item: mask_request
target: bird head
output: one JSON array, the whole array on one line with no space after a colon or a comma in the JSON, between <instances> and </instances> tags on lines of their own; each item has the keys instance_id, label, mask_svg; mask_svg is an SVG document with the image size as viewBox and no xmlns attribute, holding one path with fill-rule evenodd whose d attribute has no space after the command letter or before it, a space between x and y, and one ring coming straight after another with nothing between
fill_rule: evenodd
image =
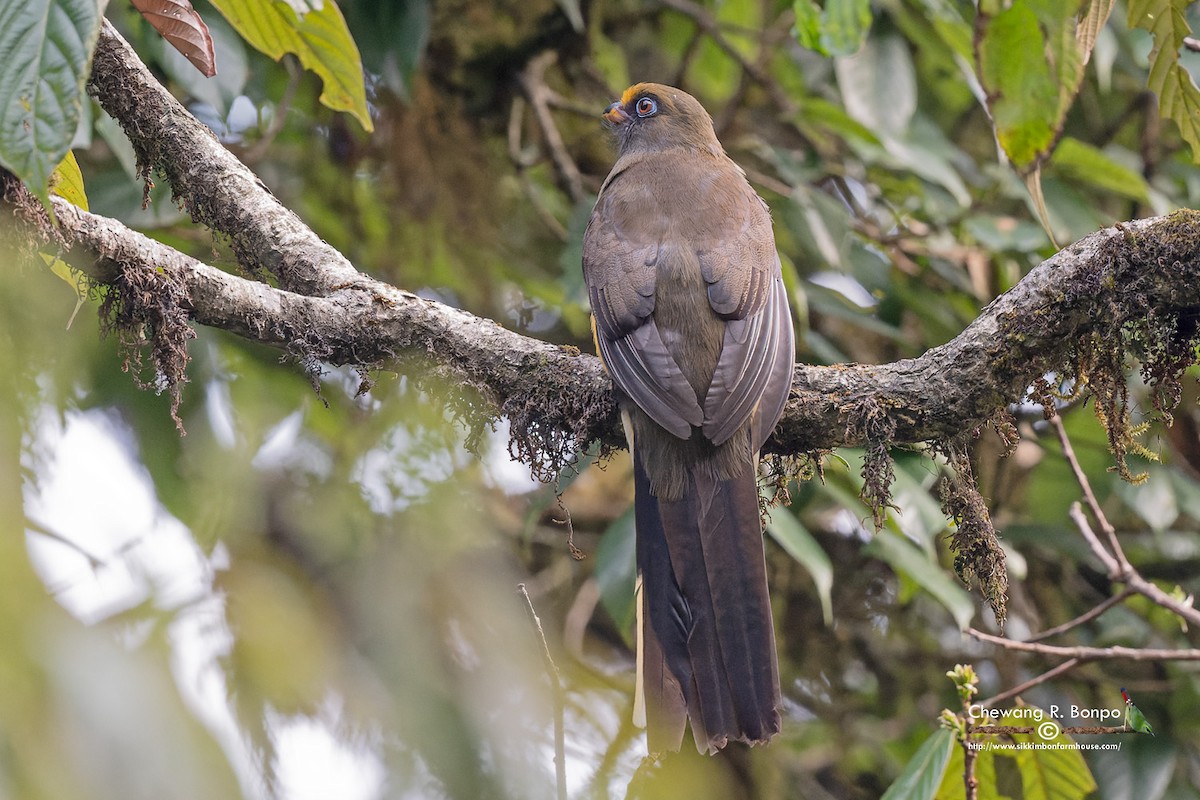
<instances>
[{"instance_id":1,"label":"bird head","mask_svg":"<svg viewBox=\"0 0 1200 800\"><path fill-rule=\"evenodd\" d=\"M621 154L636 151L663 150L682 147L723 153L715 134L710 116L695 98L679 89L656 83L638 83L625 90L620 99L612 103L602 115L606 125L616 133Z\"/></svg>"}]
</instances>

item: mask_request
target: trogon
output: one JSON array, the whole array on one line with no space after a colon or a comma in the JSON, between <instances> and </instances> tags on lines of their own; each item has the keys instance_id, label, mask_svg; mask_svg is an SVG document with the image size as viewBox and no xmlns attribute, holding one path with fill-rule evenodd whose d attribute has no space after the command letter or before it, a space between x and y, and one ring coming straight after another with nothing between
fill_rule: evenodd
<instances>
[{"instance_id":1,"label":"trogon","mask_svg":"<svg viewBox=\"0 0 1200 800\"><path fill-rule=\"evenodd\" d=\"M629 88L602 116L617 138L619 157L601 189L583 240L583 272L589 292L597 348L617 391L634 462L637 570L638 672L635 721L647 728L650 752L679 750L688 722L699 751L713 753L731 741L763 744L780 730L780 693L757 488L758 453L781 416L789 394L795 362L794 333L768 208L718 142L710 116L691 95L670 86L641 82Z\"/></svg>"}]
</instances>

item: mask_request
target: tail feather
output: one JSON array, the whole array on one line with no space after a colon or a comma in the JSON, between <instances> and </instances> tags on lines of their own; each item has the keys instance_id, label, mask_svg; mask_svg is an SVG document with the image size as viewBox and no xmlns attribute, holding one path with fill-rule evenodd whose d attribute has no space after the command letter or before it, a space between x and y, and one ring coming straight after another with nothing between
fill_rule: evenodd
<instances>
[{"instance_id":1,"label":"tail feather","mask_svg":"<svg viewBox=\"0 0 1200 800\"><path fill-rule=\"evenodd\" d=\"M645 471L635 457L636 502L641 624L641 672L651 750L678 749L688 719L699 750L715 752L731 740L755 743L768 741L779 729L779 685L754 471L749 468L736 478L721 480L693 473L683 499L667 502L651 495Z\"/></svg>"}]
</instances>

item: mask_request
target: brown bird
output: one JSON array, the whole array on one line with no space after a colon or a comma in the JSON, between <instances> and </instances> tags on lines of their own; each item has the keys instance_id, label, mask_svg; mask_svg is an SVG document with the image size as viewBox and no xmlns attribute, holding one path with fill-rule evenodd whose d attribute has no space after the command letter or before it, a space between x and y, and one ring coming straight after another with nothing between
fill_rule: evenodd
<instances>
[{"instance_id":1,"label":"brown bird","mask_svg":"<svg viewBox=\"0 0 1200 800\"><path fill-rule=\"evenodd\" d=\"M634 720L647 728L650 751L679 750L688 719L698 750L712 753L732 740L763 744L780 730L780 695L757 490L757 454L780 417L789 393L795 360L794 334L768 209L718 142L710 116L691 95L666 85L639 83L629 88L602 116L616 134L620 157L603 185L584 236L583 269L591 303L596 346L617 389L634 462L638 584L638 686Z\"/></svg>"}]
</instances>

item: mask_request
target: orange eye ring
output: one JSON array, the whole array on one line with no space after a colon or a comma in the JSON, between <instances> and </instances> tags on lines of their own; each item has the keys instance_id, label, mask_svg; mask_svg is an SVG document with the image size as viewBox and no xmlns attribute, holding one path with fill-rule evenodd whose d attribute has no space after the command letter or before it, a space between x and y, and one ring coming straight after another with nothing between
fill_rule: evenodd
<instances>
[{"instance_id":1,"label":"orange eye ring","mask_svg":"<svg viewBox=\"0 0 1200 800\"><path fill-rule=\"evenodd\" d=\"M651 116L657 113L658 109L657 102L652 98L647 96L639 99L636 105L635 110L638 117L643 118Z\"/></svg>"}]
</instances>

